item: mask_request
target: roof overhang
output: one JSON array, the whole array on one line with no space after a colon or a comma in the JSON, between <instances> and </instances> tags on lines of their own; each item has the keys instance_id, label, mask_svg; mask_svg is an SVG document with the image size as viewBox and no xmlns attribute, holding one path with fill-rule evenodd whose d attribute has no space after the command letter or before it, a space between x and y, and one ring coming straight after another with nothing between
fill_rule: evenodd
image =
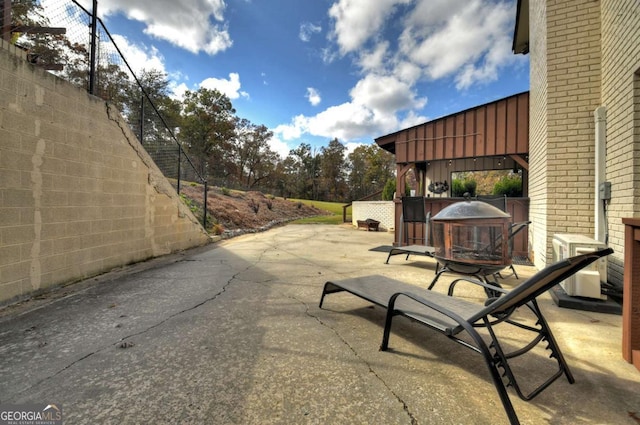
<instances>
[{"instance_id":1,"label":"roof overhang","mask_svg":"<svg viewBox=\"0 0 640 425\"><path fill-rule=\"evenodd\" d=\"M512 47L514 54L529 54L529 0L517 0L517 9L515 26Z\"/></svg>"}]
</instances>

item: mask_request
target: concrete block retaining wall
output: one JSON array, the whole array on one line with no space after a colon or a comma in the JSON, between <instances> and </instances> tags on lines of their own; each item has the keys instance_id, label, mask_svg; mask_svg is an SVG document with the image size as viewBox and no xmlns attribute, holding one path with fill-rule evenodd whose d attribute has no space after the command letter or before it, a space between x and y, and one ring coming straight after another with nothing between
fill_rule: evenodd
<instances>
[{"instance_id":1,"label":"concrete block retaining wall","mask_svg":"<svg viewBox=\"0 0 640 425\"><path fill-rule=\"evenodd\" d=\"M16 301L61 285L93 276L130 263L207 243L210 238L131 132L118 111L103 101L28 63L23 52L3 41L0 45L0 305Z\"/></svg>"}]
</instances>

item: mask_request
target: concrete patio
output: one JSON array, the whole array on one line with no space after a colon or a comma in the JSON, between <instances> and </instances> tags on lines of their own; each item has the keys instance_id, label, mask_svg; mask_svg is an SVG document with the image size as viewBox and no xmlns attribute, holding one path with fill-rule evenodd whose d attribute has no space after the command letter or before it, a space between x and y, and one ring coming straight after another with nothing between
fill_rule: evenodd
<instances>
[{"instance_id":1,"label":"concrete patio","mask_svg":"<svg viewBox=\"0 0 640 425\"><path fill-rule=\"evenodd\" d=\"M423 286L434 276L435 262L427 257L395 257L385 266L386 253L369 250L393 242L392 233L359 231L351 226L289 225L261 233L246 235L187 252L139 264L70 286L46 297L0 310L0 404L57 403L63 406L65 423L257 424L507 424L506 415L480 356L422 327L399 318L390 340L391 352L379 352L385 311L347 294L329 294L321 311L317 305L326 280L377 273ZM640 424L640 373L621 358L621 316L558 308L546 293L540 303L577 381L572 386L562 377L531 402L521 401L511 389L510 395L522 424ZM536 352L518 367L522 382L535 381L548 360ZM522 280L536 271L531 267L516 266ZM480 299L482 294L471 289L463 296ZM504 280L506 289L518 283L515 279ZM445 291L444 283L434 290Z\"/></svg>"}]
</instances>

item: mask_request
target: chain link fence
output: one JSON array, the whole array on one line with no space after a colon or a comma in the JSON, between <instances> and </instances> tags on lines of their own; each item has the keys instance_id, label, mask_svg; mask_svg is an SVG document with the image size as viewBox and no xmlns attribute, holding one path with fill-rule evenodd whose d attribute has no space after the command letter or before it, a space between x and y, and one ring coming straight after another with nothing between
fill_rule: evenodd
<instances>
[{"instance_id":1,"label":"chain link fence","mask_svg":"<svg viewBox=\"0 0 640 425\"><path fill-rule=\"evenodd\" d=\"M208 184L206 177L200 174L182 147L175 134L176 125L171 124L171 104L166 102L166 96L153 97L154 74L147 69L142 80L127 61L117 42L121 38L110 33L100 18L74 0L51 0L35 2L31 0L0 0L2 37L27 51L27 57L29 61L113 104L120 110L134 133L159 168L180 194L182 184L203 185L202 222L205 228L207 223L206 205Z\"/></svg>"}]
</instances>

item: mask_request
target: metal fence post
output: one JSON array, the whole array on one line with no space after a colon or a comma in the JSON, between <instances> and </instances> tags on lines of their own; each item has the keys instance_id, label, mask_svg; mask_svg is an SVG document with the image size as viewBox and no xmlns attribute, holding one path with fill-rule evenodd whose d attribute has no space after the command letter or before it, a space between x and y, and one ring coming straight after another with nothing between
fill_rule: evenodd
<instances>
[{"instance_id":1,"label":"metal fence post","mask_svg":"<svg viewBox=\"0 0 640 425\"><path fill-rule=\"evenodd\" d=\"M177 174L177 191L178 195L180 193L181 177L181 157L182 149L180 145L178 143L178 155Z\"/></svg>"},{"instance_id":2,"label":"metal fence post","mask_svg":"<svg viewBox=\"0 0 640 425\"><path fill-rule=\"evenodd\" d=\"M205 179L204 184L204 194L203 199L204 197L203 208L203 226L206 231L207 225L207 201L208 187L208 183Z\"/></svg>"},{"instance_id":3,"label":"metal fence post","mask_svg":"<svg viewBox=\"0 0 640 425\"><path fill-rule=\"evenodd\" d=\"M141 96L140 111L140 119L139 138L140 142L144 145L144 117L145 113L144 106L144 95Z\"/></svg>"},{"instance_id":4,"label":"metal fence post","mask_svg":"<svg viewBox=\"0 0 640 425\"><path fill-rule=\"evenodd\" d=\"M97 0L93 0L93 8L91 16L91 28L90 51L90 63L89 86L89 94L95 95L96 88L95 87L96 68L97 28Z\"/></svg>"},{"instance_id":5,"label":"metal fence post","mask_svg":"<svg viewBox=\"0 0 640 425\"><path fill-rule=\"evenodd\" d=\"M11 29L12 24L11 19L11 0L2 0L0 2L2 9L2 22L0 22L0 28L2 31L2 38L7 41L10 41L12 36Z\"/></svg>"}]
</instances>

